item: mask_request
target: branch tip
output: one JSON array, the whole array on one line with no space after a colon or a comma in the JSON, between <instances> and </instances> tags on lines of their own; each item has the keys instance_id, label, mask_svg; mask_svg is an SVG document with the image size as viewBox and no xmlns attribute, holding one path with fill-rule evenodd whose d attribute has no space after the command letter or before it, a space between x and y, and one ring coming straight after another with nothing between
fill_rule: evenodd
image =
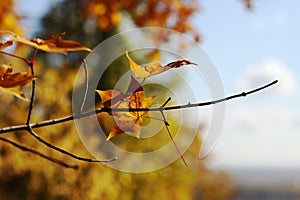
<instances>
[{"instance_id":1,"label":"branch tip","mask_svg":"<svg viewBox=\"0 0 300 200\"><path fill-rule=\"evenodd\" d=\"M165 106L171 99L171 97L170 97L162 104L161 108L165 107Z\"/></svg>"}]
</instances>

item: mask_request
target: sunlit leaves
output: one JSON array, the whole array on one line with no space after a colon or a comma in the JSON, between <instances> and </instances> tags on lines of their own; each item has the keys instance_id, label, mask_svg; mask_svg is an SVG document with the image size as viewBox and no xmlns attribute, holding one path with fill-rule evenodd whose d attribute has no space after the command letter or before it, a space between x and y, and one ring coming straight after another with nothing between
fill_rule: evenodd
<instances>
[{"instance_id":1,"label":"sunlit leaves","mask_svg":"<svg viewBox=\"0 0 300 200\"><path fill-rule=\"evenodd\" d=\"M87 18L97 19L97 25L100 30L107 31L119 25L122 19L121 6L121 5L120 1L112 0L108 1L92 1L85 6L87 7L83 10L84 14Z\"/></svg>"},{"instance_id":2,"label":"sunlit leaves","mask_svg":"<svg viewBox=\"0 0 300 200\"><path fill-rule=\"evenodd\" d=\"M65 33L54 35L44 38L36 38L29 40L23 37L18 35L11 31L7 30L0 30L0 50L12 45L14 41L15 42L23 44L29 46L31 46L38 50L41 50L52 53L57 53L66 54L70 51L91 51L90 49L73 40L62 40L61 38ZM0 92L10 93L20 98L25 99L25 95L20 91L20 87L25 85L33 80L35 77L26 72L12 74L12 68L6 65L2 65L0 69ZM0 51L0 53L23 60L29 65L34 64L34 57L30 60L13 54ZM2 42L2 37L5 36L5 42Z\"/></svg>"},{"instance_id":3,"label":"sunlit leaves","mask_svg":"<svg viewBox=\"0 0 300 200\"><path fill-rule=\"evenodd\" d=\"M12 70L13 69L9 66L5 65L1 65L0 68L0 92L3 92L12 94L21 99L26 100L26 98L24 94L19 88L27 84L32 81L35 77L26 72L14 73L13 75Z\"/></svg>"},{"instance_id":4,"label":"sunlit leaves","mask_svg":"<svg viewBox=\"0 0 300 200\"><path fill-rule=\"evenodd\" d=\"M159 63L152 63L147 65L143 67L134 62L129 55L127 51L126 54L130 64L130 68L137 78L145 78L156 75L163 72L168 70L172 68L177 68L186 65L191 65L189 64L196 65L196 64L191 62L187 60L180 60L172 62L164 66Z\"/></svg>"},{"instance_id":5,"label":"sunlit leaves","mask_svg":"<svg viewBox=\"0 0 300 200\"><path fill-rule=\"evenodd\" d=\"M102 107L112 109L108 113L114 116L116 122L115 126L111 128L107 140L108 140L117 135L126 132L133 133L138 139L140 136L140 132L143 125L143 117L147 114L148 110L133 110L136 109L149 109L152 105L153 100L154 96L149 97L145 97L145 93L143 88L141 84L131 75L131 80L127 90L125 93L115 90L95 90L101 98ZM164 66L158 63L149 64L143 67L134 62L130 57L128 52L126 52L126 56L129 61L130 68L134 75L138 78L145 78L159 74L172 68L177 68L186 65L191 64L195 64L187 60L180 60L171 62ZM124 109L122 112L115 109Z\"/></svg>"},{"instance_id":6,"label":"sunlit leaves","mask_svg":"<svg viewBox=\"0 0 300 200\"><path fill-rule=\"evenodd\" d=\"M116 123L114 127L110 131L109 136L107 137L107 141L116 135L126 132L132 133L138 138L140 137L140 133L142 126L143 122L143 118L147 113L147 111L130 111L130 109L141 108L151 108L154 96L149 97L145 97L145 93L141 85L137 81L134 77L131 77L131 81L127 90L124 94L120 92L115 90L106 90L108 91L96 90L96 91L101 97L103 107L115 109L113 108L123 108L128 110L124 112L116 112L112 111L111 114L116 118Z\"/></svg>"},{"instance_id":7,"label":"sunlit leaves","mask_svg":"<svg viewBox=\"0 0 300 200\"><path fill-rule=\"evenodd\" d=\"M108 31L116 27L120 24L123 19L130 18L134 24L138 27L143 27L147 26L156 27L163 27L175 30L181 32L186 33L190 33L198 42L199 38L199 35L195 29L191 21L192 15L199 9L199 5L198 1L194 0L159 0L161 1L154 0L142 1L128 0L124 1L112 0L108 1L98 0L96 1L84 2L83 14L86 18L91 20L95 20L98 28L102 31Z\"/></svg>"}]
</instances>

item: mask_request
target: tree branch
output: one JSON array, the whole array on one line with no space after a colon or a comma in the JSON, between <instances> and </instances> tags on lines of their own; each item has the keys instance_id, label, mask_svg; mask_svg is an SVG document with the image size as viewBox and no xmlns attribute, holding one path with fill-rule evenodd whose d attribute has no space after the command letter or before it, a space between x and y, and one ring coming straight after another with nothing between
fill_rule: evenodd
<instances>
[{"instance_id":1,"label":"tree branch","mask_svg":"<svg viewBox=\"0 0 300 200\"><path fill-rule=\"evenodd\" d=\"M79 115L72 115L60 118L34 123L28 125L19 125L1 128L0 130L0 134L16 131L25 130L27 130L28 126L31 128L36 128L53 125L62 123L76 119L79 119L85 117L90 116L95 114L95 112L97 113L108 112L106 113L115 112L126 112L147 111L155 111L160 112L161 108L162 107L158 107L154 108L113 108L115 109L107 108L100 108L95 110L84 112ZM188 108L206 106L219 103L226 101L231 100L235 98L244 97L253 93L255 93L262 90L267 88L277 83L279 81L277 80L274 81L261 87L251 90L247 92L243 92L239 94L232 95L225 98L220 99L211 101L196 103L192 104L190 103L183 105L164 107L164 110L172 110Z\"/></svg>"}]
</instances>

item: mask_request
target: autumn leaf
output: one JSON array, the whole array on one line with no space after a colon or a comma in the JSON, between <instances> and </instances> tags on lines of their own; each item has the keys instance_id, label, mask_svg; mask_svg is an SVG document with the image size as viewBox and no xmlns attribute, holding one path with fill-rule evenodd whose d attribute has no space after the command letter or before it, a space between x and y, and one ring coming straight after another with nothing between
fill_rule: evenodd
<instances>
[{"instance_id":1,"label":"autumn leaf","mask_svg":"<svg viewBox=\"0 0 300 200\"><path fill-rule=\"evenodd\" d=\"M131 69L137 78L146 78L163 72L168 70L172 68L177 68L186 65L195 65L197 64L190 62L192 61L184 60L178 60L170 63L164 66L159 63L153 63L149 64L144 67L142 67L133 61L129 55L127 51L126 54L126 55L129 61Z\"/></svg>"},{"instance_id":2,"label":"autumn leaf","mask_svg":"<svg viewBox=\"0 0 300 200\"><path fill-rule=\"evenodd\" d=\"M1 65L0 68L0 92L9 93L15 95L15 96L24 100L27 100L24 94L19 88L27 84L37 77L33 76L26 72L22 72L13 74L12 72L12 68L10 66L6 65Z\"/></svg>"},{"instance_id":3,"label":"autumn leaf","mask_svg":"<svg viewBox=\"0 0 300 200\"><path fill-rule=\"evenodd\" d=\"M67 54L67 52L72 51L90 51L92 50L88 48L75 41L71 40L63 40L60 38L66 34L62 33L54 35L44 38L34 38L31 40L29 40L14 33L9 31L0 31L0 33L4 34L8 34L11 36L7 37L8 42L16 42L31 46L37 49L48 52L55 53Z\"/></svg>"},{"instance_id":4,"label":"autumn leaf","mask_svg":"<svg viewBox=\"0 0 300 200\"><path fill-rule=\"evenodd\" d=\"M141 108L151 108L154 96L152 96L147 98L142 87L134 77L131 77L131 81L127 90L125 94L115 90L108 90L104 91L100 90L95 91L100 95L102 102L102 106L108 108L126 108L130 109ZM109 140L116 135L126 132L132 133L138 138L140 137L140 133L142 126L143 122L143 118L147 113L147 111L129 111L127 112L114 112L110 113L115 117L116 121L115 126L111 129L109 134L106 140Z\"/></svg>"}]
</instances>

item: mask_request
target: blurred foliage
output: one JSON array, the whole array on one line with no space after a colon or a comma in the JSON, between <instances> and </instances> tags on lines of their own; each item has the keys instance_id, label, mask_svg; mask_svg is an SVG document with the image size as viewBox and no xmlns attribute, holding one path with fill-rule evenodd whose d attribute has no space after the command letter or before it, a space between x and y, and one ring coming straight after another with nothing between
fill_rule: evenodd
<instances>
[{"instance_id":1,"label":"blurred foliage","mask_svg":"<svg viewBox=\"0 0 300 200\"><path fill-rule=\"evenodd\" d=\"M4 143L0 143L0 199L116 199L230 199L233 192L230 178L223 172L216 172L206 168L206 161L198 160L198 153L201 142L198 137L184 155L191 167L185 168L180 159L164 169L155 172L140 174L121 173L102 164L95 164L80 162L80 169L76 171L64 168L31 154L24 152ZM198 41L199 36L190 22L191 16L200 9L196 0L185 1L181 0L163 1L154 0L146 1L129 0L119 1L98 1L81 0L77 1L65 0L54 7L41 19L41 26L37 34L42 37L63 32L67 32L66 38L75 40L91 48L118 31L118 27L124 18L128 18L137 26L155 26L171 28L178 31L193 34ZM86 53L70 53L67 57L58 55L39 52L35 64L35 69L38 76L35 105L32 116L33 122L51 119L71 114L71 98L73 90L73 85L78 65ZM37 133L46 140L75 154L87 157L91 157L82 144L78 136L73 121L62 124L35 129ZM2 94L0 108L0 127L25 124L28 104L10 95ZM0 29L7 29L22 35L22 29L19 25L19 18L13 9L15 3L11 0L0 0ZM25 132L5 133L3 136L36 149L54 157L73 163L79 162L45 147ZM126 70L125 63L120 61L116 63L119 67L107 72L105 78L101 80L102 88L110 88ZM161 133L146 142L142 140L140 144L133 148L128 145L130 151L139 151L143 148L150 149L160 146L159 141L163 144L167 141L166 134ZM14 69L26 69L26 65L16 60L1 56L1 61L12 65ZM16 48L15 53L22 56L30 56L29 48ZM112 141L121 146L126 146L123 139L117 138ZM25 87L24 91L29 97L30 87ZM174 125L176 131L176 121L170 119L170 123ZM137 140L127 141L131 144L140 142ZM107 117L99 116L99 121L107 119ZM185 127L187 132L192 131Z\"/></svg>"},{"instance_id":2,"label":"blurred foliage","mask_svg":"<svg viewBox=\"0 0 300 200\"><path fill-rule=\"evenodd\" d=\"M0 3L0 25L1 29L9 30L14 32L17 34L22 34L23 32L22 28L19 25L19 20L20 18L13 9L14 9L15 4L13 0L1 0Z\"/></svg>"},{"instance_id":3,"label":"blurred foliage","mask_svg":"<svg viewBox=\"0 0 300 200\"><path fill-rule=\"evenodd\" d=\"M121 1L113 0L109 1L101 0L81 0L85 3L84 10L84 17L88 19L95 20L97 25L100 30L106 31L116 26L118 26L125 17L129 17L137 27L143 27L147 26L156 27L163 27L168 28L184 33L189 33L194 37L197 42L200 38L197 32L193 27L190 20L192 15L198 10L198 0L171 0L173 1L165 0L144 0L140 1L136 0L127 0Z\"/></svg>"}]
</instances>

